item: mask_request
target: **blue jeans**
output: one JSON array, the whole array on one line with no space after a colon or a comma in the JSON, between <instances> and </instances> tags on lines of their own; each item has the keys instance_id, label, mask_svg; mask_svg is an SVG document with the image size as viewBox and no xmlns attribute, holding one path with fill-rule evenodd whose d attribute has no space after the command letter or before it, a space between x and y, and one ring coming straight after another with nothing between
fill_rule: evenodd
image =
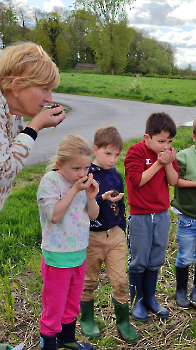
<instances>
[{"instance_id":1,"label":"blue jeans","mask_svg":"<svg viewBox=\"0 0 196 350\"><path fill-rule=\"evenodd\" d=\"M196 219L187 216L183 214L178 215L177 228L177 240L179 248L178 251L176 261L176 266L179 267L184 267L188 266L192 264L193 260L196 261L195 243L196 237Z\"/></svg>"}]
</instances>

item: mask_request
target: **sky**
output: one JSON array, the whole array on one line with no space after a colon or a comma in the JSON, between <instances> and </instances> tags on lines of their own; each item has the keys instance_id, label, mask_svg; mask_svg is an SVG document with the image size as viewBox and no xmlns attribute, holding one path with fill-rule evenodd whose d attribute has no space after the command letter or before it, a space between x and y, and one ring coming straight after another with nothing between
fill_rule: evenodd
<instances>
[{"instance_id":1,"label":"sky","mask_svg":"<svg viewBox=\"0 0 196 350\"><path fill-rule=\"evenodd\" d=\"M135 0L131 8L127 8L128 19L129 25L137 29L142 29L149 33L150 37L163 41L169 42L173 46L175 47L175 64L182 68L186 68L189 63L193 67L191 68L196 69L196 9L195 0ZM45 11L50 12L54 6L61 6L67 9L71 8L73 4L73 0L20 0L30 6L38 7Z\"/></svg>"}]
</instances>

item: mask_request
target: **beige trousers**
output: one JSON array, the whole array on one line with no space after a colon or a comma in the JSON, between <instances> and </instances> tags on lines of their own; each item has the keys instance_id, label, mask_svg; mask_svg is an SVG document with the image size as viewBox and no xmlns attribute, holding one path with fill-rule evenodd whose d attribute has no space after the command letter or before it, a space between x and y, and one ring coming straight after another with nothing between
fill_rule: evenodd
<instances>
[{"instance_id":1,"label":"beige trousers","mask_svg":"<svg viewBox=\"0 0 196 350\"><path fill-rule=\"evenodd\" d=\"M107 231L96 232L90 230L89 245L87 249L86 268L84 284L82 298L80 298L84 301L91 301L94 297L94 290L98 287L99 281L99 274L100 268L103 262L105 262L106 269L106 273L109 279L112 286L114 299L120 303L126 303L128 300L129 289L128 288L128 276L126 272L126 268L127 248L125 234L123 230L117 226Z\"/></svg>"}]
</instances>

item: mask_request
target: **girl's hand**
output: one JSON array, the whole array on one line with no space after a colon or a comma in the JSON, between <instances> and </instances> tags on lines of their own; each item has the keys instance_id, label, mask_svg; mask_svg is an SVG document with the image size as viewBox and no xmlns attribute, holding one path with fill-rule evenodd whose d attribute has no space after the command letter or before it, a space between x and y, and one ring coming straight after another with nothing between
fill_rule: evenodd
<instances>
[{"instance_id":1,"label":"girl's hand","mask_svg":"<svg viewBox=\"0 0 196 350\"><path fill-rule=\"evenodd\" d=\"M99 191L99 184L93 179L93 175L91 174L89 174L90 178L89 180L89 177L87 183L90 180L91 181L90 186L86 189L86 193L88 200L90 200L95 199Z\"/></svg>"},{"instance_id":2,"label":"girl's hand","mask_svg":"<svg viewBox=\"0 0 196 350\"><path fill-rule=\"evenodd\" d=\"M28 126L32 128L37 132L42 129L45 128L51 127L55 127L61 122L65 119L65 114L64 110L62 106L58 106L58 107L46 109L47 110L42 111L34 117L33 118L29 123ZM59 115L54 115L54 114L58 114Z\"/></svg>"},{"instance_id":3,"label":"girl's hand","mask_svg":"<svg viewBox=\"0 0 196 350\"><path fill-rule=\"evenodd\" d=\"M81 190L86 190L86 194L88 190L89 195L91 191L92 193L95 189L93 189L95 186L96 190L96 192L95 196L93 196L94 199L99 190L99 186L97 182L93 179L93 174L89 174L88 176L85 176L80 179L75 183L73 187L75 187L76 192L83 191ZM91 189L89 188L92 187Z\"/></svg>"},{"instance_id":4,"label":"girl's hand","mask_svg":"<svg viewBox=\"0 0 196 350\"><path fill-rule=\"evenodd\" d=\"M120 193L115 197L113 197L111 196L113 192L113 190L112 190L105 192L102 196L103 200L110 200L112 202L120 201L122 199L124 195L124 193Z\"/></svg>"}]
</instances>

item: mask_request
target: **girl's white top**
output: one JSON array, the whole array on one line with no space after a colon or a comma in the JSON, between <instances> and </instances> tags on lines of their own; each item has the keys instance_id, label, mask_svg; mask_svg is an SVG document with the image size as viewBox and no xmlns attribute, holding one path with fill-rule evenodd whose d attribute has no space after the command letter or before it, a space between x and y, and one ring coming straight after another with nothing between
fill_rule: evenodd
<instances>
[{"instance_id":1,"label":"girl's white top","mask_svg":"<svg viewBox=\"0 0 196 350\"><path fill-rule=\"evenodd\" d=\"M34 145L34 140L30 136L26 134L21 132L23 129L23 118L12 115L9 111L8 105L0 90L0 210L1 210L6 199L11 191L12 183L17 174L24 166Z\"/></svg>"},{"instance_id":2,"label":"girl's white top","mask_svg":"<svg viewBox=\"0 0 196 350\"><path fill-rule=\"evenodd\" d=\"M89 233L90 221L87 212L87 199L85 191L79 191L75 196L71 204L63 218L57 224L53 224L51 221L53 215L54 207L67 193L73 185L69 182L60 174L54 171L50 171L42 177L38 190L37 197L40 216L40 220L42 228L42 249L47 251L63 253L64 252L73 252L82 250L87 248L89 240Z\"/></svg>"}]
</instances>

